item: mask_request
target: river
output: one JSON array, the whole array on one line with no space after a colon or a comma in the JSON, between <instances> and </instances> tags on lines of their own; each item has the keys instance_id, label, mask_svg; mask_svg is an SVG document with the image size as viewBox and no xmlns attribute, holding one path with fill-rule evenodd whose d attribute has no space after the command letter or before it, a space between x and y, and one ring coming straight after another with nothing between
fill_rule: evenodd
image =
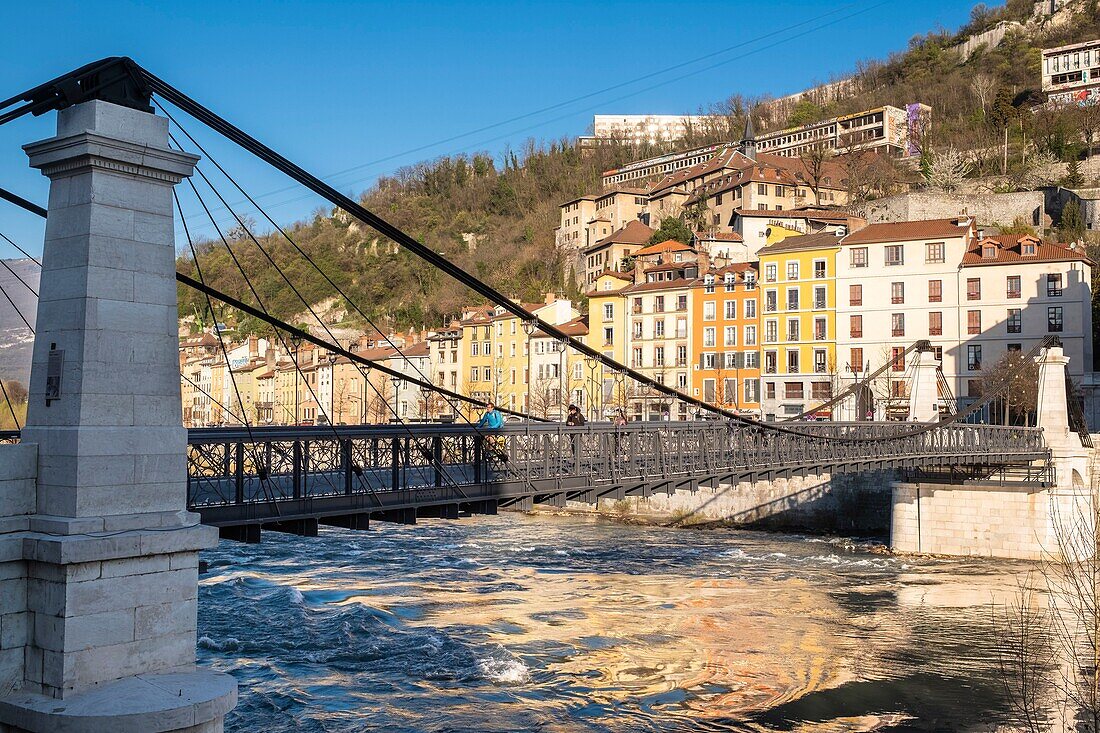
<instances>
[{"instance_id":1,"label":"river","mask_svg":"<svg viewBox=\"0 0 1100 733\"><path fill-rule=\"evenodd\" d=\"M225 541L204 555L210 570L199 579L199 663L233 674L240 683L240 704L227 720L227 731L547 731L729 731L987 730L1008 717L997 672L990 598L1011 593L1026 565L982 560L893 557L851 540L729 530L695 530L632 526L586 518L505 514L452 521L424 520L416 526L375 523L367 533L324 529L316 539L265 532L263 544L252 546Z\"/></svg>"}]
</instances>

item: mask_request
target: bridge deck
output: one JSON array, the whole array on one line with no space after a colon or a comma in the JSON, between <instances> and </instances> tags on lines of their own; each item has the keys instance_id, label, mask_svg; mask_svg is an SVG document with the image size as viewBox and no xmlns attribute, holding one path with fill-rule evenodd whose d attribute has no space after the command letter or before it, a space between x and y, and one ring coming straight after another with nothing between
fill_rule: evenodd
<instances>
[{"instance_id":1,"label":"bridge deck","mask_svg":"<svg viewBox=\"0 0 1100 733\"><path fill-rule=\"evenodd\" d=\"M1049 457L1039 429L978 425L950 425L914 435L914 423L798 423L798 436L722 422L640 423L618 428L604 423L580 427L537 425L508 426L489 435L466 426L416 425L409 430L400 426L356 426L252 429L252 435L240 428L200 429L190 431L188 505L209 524L225 527L278 523L295 531L307 531L318 522L363 527L370 518L410 522L418 515L457 516L459 512L494 512L498 506L563 505L568 499L593 503L602 496L615 498L808 474L855 472L880 469L923 469L967 467L972 475L1005 466L1026 466Z\"/></svg>"}]
</instances>

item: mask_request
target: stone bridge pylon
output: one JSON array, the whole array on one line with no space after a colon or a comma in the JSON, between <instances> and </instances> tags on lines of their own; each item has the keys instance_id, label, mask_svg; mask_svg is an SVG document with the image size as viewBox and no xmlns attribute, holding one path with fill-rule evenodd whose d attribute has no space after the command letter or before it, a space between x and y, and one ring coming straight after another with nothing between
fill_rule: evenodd
<instances>
[{"instance_id":1,"label":"stone bridge pylon","mask_svg":"<svg viewBox=\"0 0 1100 733\"><path fill-rule=\"evenodd\" d=\"M195 667L198 551L216 545L219 533L186 510L186 434L181 421L172 187L190 175L198 158L169 148L167 120L129 99L127 106L97 98L58 112L56 137L24 146L31 164L51 180L27 424L20 445L0 446L0 680L0 731L7 733L67 731L222 731L224 715L237 703L234 679Z\"/></svg>"}]
</instances>

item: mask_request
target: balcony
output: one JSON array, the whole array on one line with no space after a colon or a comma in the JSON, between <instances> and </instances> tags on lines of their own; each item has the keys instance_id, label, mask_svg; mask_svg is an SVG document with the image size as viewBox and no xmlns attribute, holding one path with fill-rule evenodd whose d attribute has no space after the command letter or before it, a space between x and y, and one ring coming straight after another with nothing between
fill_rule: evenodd
<instances>
[{"instance_id":1,"label":"balcony","mask_svg":"<svg viewBox=\"0 0 1100 733\"><path fill-rule=\"evenodd\" d=\"M850 338L862 338L863 334L861 329L852 329L850 332Z\"/></svg>"},{"instance_id":2,"label":"balcony","mask_svg":"<svg viewBox=\"0 0 1100 733\"><path fill-rule=\"evenodd\" d=\"M891 333L893 337L905 337L905 332L904 328L892 328Z\"/></svg>"}]
</instances>

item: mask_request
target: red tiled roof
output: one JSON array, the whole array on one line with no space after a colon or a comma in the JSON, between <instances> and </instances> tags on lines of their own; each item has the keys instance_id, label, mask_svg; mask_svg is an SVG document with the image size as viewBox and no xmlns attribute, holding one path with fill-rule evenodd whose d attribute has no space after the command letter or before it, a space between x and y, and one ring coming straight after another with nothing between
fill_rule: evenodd
<instances>
[{"instance_id":1,"label":"red tiled roof","mask_svg":"<svg viewBox=\"0 0 1100 733\"><path fill-rule=\"evenodd\" d=\"M964 236L970 228L969 224L960 226L958 218L941 219L872 224L846 236L843 241L844 245L872 243L906 241Z\"/></svg>"},{"instance_id":2,"label":"red tiled roof","mask_svg":"<svg viewBox=\"0 0 1100 733\"><path fill-rule=\"evenodd\" d=\"M765 246L759 250L758 254L769 254L799 250L838 247L841 239L838 235L828 232L822 232L813 234L787 237L777 242Z\"/></svg>"},{"instance_id":3,"label":"red tiled roof","mask_svg":"<svg viewBox=\"0 0 1100 733\"><path fill-rule=\"evenodd\" d=\"M658 254L676 252L693 251L690 246L676 240L669 240L653 244L642 248L634 253L635 257L649 256Z\"/></svg>"},{"instance_id":4,"label":"red tiled roof","mask_svg":"<svg viewBox=\"0 0 1100 733\"><path fill-rule=\"evenodd\" d=\"M655 231L638 220L632 220L625 225L608 236L598 241L593 245L587 248L586 253L607 245L615 243L644 245Z\"/></svg>"},{"instance_id":5,"label":"red tiled roof","mask_svg":"<svg viewBox=\"0 0 1100 733\"><path fill-rule=\"evenodd\" d=\"M979 241L973 242L968 248L962 259L962 266L986 266L1013 263L1080 261L1092 264L1085 253L1068 245L1059 243L1045 243L1033 236L1013 234L1000 234L986 237ZM986 244L994 244L997 248L995 258L986 258L981 255ZM1031 243L1036 245L1035 255L1022 255L1022 243Z\"/></svg>"},{"instance_id":6,"label":"red tiled roof","mask_svg":"<svg viewBox=\"0 0 1100 733\"><path fill-rule=\"evenodd\" d=\"M706 241L724 241L743 242L743 236L735 231L730 233L717 233L706 236L700 237L701 240Z\"/></svg>"}]
</instances>

